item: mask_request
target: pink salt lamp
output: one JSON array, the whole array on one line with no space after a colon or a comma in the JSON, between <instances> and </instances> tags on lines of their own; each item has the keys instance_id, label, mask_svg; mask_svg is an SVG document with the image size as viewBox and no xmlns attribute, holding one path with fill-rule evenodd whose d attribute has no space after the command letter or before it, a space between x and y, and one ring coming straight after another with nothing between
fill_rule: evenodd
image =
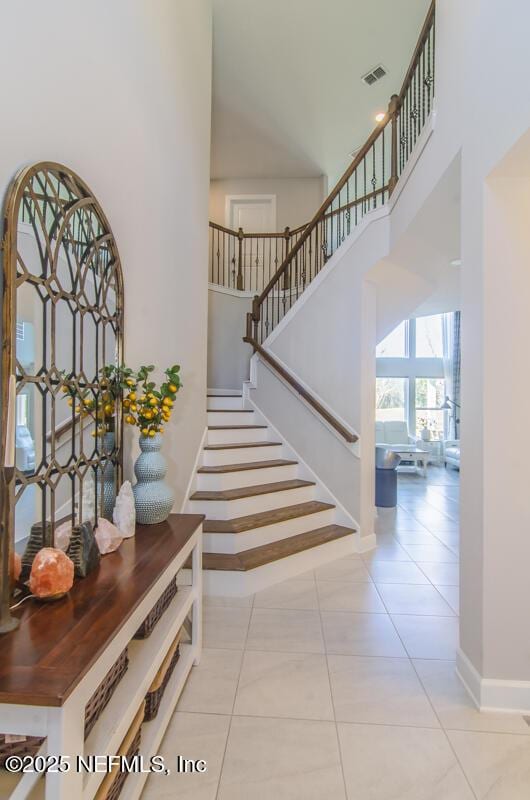
<instances>
[{"instance_id":1,"label":"pink salt lamp","mask_svg":"<svg viewBox=\"0 0 530 800\"><path fill-rule=\"evenodd\" d=\"M95 537L101 555L107 554L113 552L119 548L123 540L123 536L116 526L103 517L98 520L98 525L95 531Z\"/></svg>"},{"instance_id":2,"label":"pink salt lamp","mask_svg":"<svg viewBox=\"0 0 530 800\"><path fill-rule=\"evenodd\" d=\"M29 583L31 593L38 598L44 600L58 599L68 592L72 588L74 577L74 565L71 559L59 549L53 548L43 548L36 555L32 565Z\"/></svg>"}]
</instances>

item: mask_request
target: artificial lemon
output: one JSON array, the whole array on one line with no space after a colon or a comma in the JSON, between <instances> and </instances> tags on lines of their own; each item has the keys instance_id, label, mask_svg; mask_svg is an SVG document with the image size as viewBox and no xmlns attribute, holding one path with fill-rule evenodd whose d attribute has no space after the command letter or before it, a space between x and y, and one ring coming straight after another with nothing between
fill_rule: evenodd
<instances>
[{"instance_id":1,"label":"artificial lemon","mask_svg":"<svg viewBox=\"0 0 530 800\"><path fill-rule=\"evenodd\" d=\"M148 428L143 428L141 431L141 432L143 436L147 436L148 434Z\"/></svg>"},{"instance_id":2,"label":"artificial lemon","mask_svg":"<svg viewBox=\"0 0 530 800\"><path fill-rule=\"evenodd\" d=\"M153 429L149 430L149 435L150 437L154 437L155 435L155 431L156 430Z\"/></svg>"},{"instance_id":3,"label":"artificial lemon","mask_svg":"<svg viewBox=\"0 0 530 800\"><path fill-rule=\"evenodd\" d=\"M178 389L178 388L176 385L172 383L173 384L169 384L169 390L174 393L176 393Z\"/></svg>"},{"instance_id":4,"label":"artificial lemon","mask_svg":"<svg viewBox=\"0 0 530 800\"><path fill-rule=\"evenodd\" d=\"M111 404L106 404L104 408L105 413L109 416L113 414L114 410L114 406Z\"/></svg>"}]
</instances>

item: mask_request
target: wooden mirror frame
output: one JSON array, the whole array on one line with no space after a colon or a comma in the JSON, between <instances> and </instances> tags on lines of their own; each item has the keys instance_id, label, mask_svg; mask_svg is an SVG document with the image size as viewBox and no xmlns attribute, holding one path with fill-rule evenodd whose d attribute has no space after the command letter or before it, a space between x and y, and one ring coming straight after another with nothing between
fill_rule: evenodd
<instances>
[{"instance_id":1,"label":"wooden mirror frame","mask_svg":"<svg viewBox=\"0 0 530 800\"><path fill-rule=\"evenodd\" d=\"M81 332L78 345L83 350L84 317L90 313L96 331L100 322L104 331L109 324L115 337L115 364L123 364L123 278L120 258L112 230L106 216L92 191L74 171L64 165L45 161L23 168L10 185L5 204L3 241L2 366L2 416L0 454L1 466L0 512L2 526L0 537L0 630L15 627L17 623L9 614L12 586L10 565L14 550L15 484L37 484L43 493L43 522L49 520L45 494L50 491L51 521L55 524L53 477L68 475L72 481L72 513L73 517L76 479L80 485L91 468L97 476L104 473L106 463L115 463L116 483L122 483L122 428L121 403L115 403L115 443L111 453L97 443L104 438L97 433L94 449L88 459L83 452L83 422L72 408L71 420L55 429L55 393L62 382L61 374L54 363L35 370L36 375L27 376L16 361L17 289L28 282L37 287L43 304L43 327L47 325L45 308L54 308L61 300L68 301L73 319L78 313ZM47 440L50 444L50 454L43 448L39 464L35 462L35 472L29 478L17 469L4 469L5 459L9 381L11 375L16 375L18 388L21 381L36 384L43 397L48 393L50 401L52 428ZM23 208L27 213L39 246L42 276L33 275L25 267L19 251L19 225ZM80 431L80 452L73 449L67 465L60 465L55 458L55 437L70 428L74 444L77 426ZM90 390L96 397L101 389L98 369L104 365L98 363L99 350L95 350L96 375L87 376L70 373L80 391ZM72 284L69 291L56 279L60 248L65 255ZM90 300L84 290L90 270L94 286L94 301ZM51 315L50 350L55 353L55 312ZM105 301L110 288L115 291L115 306L111 313ZM73 349L72 364L76 364L76 353ZM86 472L81 477L80 468Z\"/></svg>"}]
</instances>

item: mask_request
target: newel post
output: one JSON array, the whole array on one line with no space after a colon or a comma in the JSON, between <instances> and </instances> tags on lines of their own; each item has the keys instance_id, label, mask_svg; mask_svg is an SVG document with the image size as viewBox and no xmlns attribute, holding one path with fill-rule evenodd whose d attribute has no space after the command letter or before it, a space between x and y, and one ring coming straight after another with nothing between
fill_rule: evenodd
<instances>
[{"instance_id":1,"label":"newel post","mask_svg":"<svg viewBox=\"0 0 530 800\"><path fill-rule=\"evenodd\" d=\"M388 191L390 197L398 181L398 129L397 131L399 99L398 95L394 94L390 99L388 109L388 113L391 118L391 165L390 176L388 184Z\"/></svg>"},{"instance_id":2,"label":"newel post","mask_svg":"<svg viewBox=\"0 0 530 800\"><path fill-rule=\"evenodd\" d=\"M244 291L243 266L242 262L243 260L243 237L244 239L243 229L239 226L238 233L238 266L236 288L240 291Z\"/></svg>"},{"instance_id":3,"label":"newel post","mask_svg":"<svg viewBox=\"0 0 530 800\"><path fill-rule=\"evenodd\" d=\"M285 257L286 259L290 248L290 229L288 225L284 230L285 248ZM283 282L283 289L287 291L290 287L289 272L287 269L284 271Z\"/></svg>"},{"instance_id":4,"label":"newel post","mask_svg":"<svg viewBox=\"0 0 530 800\"><path fill-rule=\"evenodd\" d=\"M254 295L252 303L252 317L254 328L254 339L257 340L257 336L258 324L260 320L260 310L259 297L258 295Z\"/></svg>"}]
</instances>

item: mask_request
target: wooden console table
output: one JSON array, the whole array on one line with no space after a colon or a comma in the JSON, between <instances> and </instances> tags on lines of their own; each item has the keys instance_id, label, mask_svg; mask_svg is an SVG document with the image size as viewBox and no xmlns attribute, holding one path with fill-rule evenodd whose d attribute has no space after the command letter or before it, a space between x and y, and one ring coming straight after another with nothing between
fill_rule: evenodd
<instances>
[{"instance_id":1,"label":"wooden console table","mask_svg":"<svg viewBox=\"0 0 530 800\"><path fill-rule=\"evenodd\" d=\"M150 526L138 526L136 536L125 541L117 552L102 557L100 567L83 580L78 580L66 598L55 603L46 604L29 601L18 610L21 622L19 629L0 637L0 731L13 734L47 738L39 753L69 756L74 768L64 773L48 773L44 781L35 773L23 774L7 796L0 790L0 796L22 800L36 791L48 800L92 800L106 773L81 773L74 770L77 755L116 755L153 680L178 632L189 615L192 619L192 642L181 644L180 657L165 692L156 719L143 724L140 753L147 760L156 753L192 665L198 663L201 650L202 590L202 515L171 515L166 523ZM129 667L88 737L84 740L85 705L122 652L128 645ZM190 556L192 565L191 585L181 586L148 639L134 641L133 636L162 593ZM131 799L140 796L147 774L138 772L128 775L121 797Z\"/></svg>"}]
</instances>

